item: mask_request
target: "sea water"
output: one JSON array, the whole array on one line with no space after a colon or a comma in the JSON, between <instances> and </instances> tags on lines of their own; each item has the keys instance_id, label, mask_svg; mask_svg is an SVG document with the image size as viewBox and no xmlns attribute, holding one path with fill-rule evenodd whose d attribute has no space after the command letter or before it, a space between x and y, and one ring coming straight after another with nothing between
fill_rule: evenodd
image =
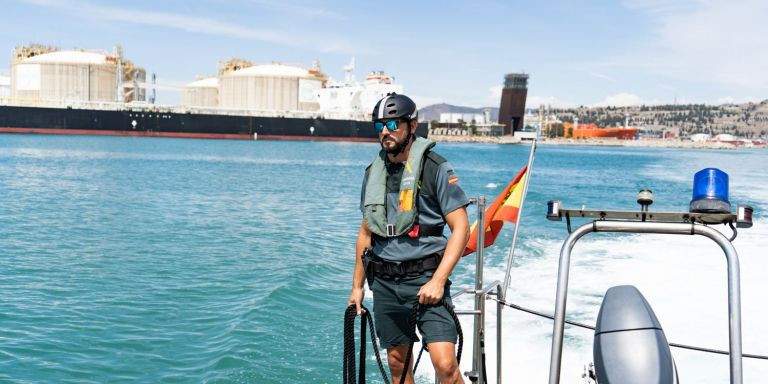
<instances>
[{"instance_id":1,"label":"sea water","mask_svg":"<svg viewBox=\"0 0 768 384\"><path fill-rule=\"evenodd\" d=\"M340 383L342 356L342 321L351 283L355 238L360 224L359 193L364 169L379 148L375 143L182 140L178 139L25 135L1 135L0 140L0 382L165 382ZM764 150L697 150L642 148L539 146L527 199L525 203L507 300L544 312L553 312L559 249L567 233L564 223L546 221L546 201L559 198L567 208L636 209L635 196L641 188L653 189L656 201L650 210L687 210L694 172L714 166L730 174L730 201L755 207L754 228L740 230L735 243L741 260L743 352L768 355L768 260L763 249L768 237L768 153ZM710 240L688 236L591 234L577 244L573 252L567 318L593 324L606 288L631 283L641 290L654 309L670 341L727 350L728 332L726 266L722 251ZM494 198L527 161L529 149L526 145L440 144L435 149L451 161L468 195ZM509 309L503 310L503 381L545 383L548 373L552 321ZM719 384L728 381L728 357L672 348L682 381ZM583 367L591 361L591 331L566 327L562 383L580 383ZM486 250L485 281L502 280L514 226L507 224L495 245ZM461 260L452 277L455 289L473 286L474 255ZM495 306L488 301L487 370L495 374ZM768 362L744 358L745 383L760 383L768 376ZM462 317L466 338L462 370L470 368L472 319ZM427 358L416 373L420 383L434 381ZM370 382L381 382L372 356L368 368ZM461 310L472 307L471 297L455 302Z\"/></svg>"}]
</instances>

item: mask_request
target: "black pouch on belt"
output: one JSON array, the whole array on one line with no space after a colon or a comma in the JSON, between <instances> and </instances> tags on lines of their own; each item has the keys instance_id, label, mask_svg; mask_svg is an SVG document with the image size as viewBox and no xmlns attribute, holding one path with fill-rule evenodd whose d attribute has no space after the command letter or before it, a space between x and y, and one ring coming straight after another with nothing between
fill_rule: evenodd
<instances>
[{"instance_id":1,"label":"black pouch on belt","mask_svg":"<svg viewBox=\"0 0 768 384\"><path fill-rule=\"evenodd\" d=\"M367 282L370 290L374 280L373 255L372 249L366 247L361 257Z\"/></svg>"}]
</instances>

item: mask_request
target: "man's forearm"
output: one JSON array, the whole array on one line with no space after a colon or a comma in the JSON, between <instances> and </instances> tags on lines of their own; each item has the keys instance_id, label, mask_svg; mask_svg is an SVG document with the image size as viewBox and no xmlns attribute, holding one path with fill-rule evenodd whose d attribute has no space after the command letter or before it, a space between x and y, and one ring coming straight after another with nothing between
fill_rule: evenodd
<instances>
[{"instance_id":1,"label":"man's forearm","mask_svg":"<svg viewBox=\"0 0 768 384\"><path fill-rule=\"evenodd\" d=\"M353 289L356 288L362 289L364 287L365 277L365 273L364 268L361 257L366 247L370 246L370 234L366 233L366 232L362 226L358 234L358 237L356 243L355 260L355 266L353 274Z\"/></svg>"},{"instance_id":2,"label":"man's forearm","mask_svg":"<svg viewBox=\"0 0 768 384\"><path fill-rule=\"evenodd\" d=\"M437 279L444 282L448 279L454 268L463 253L470 236L470 230L466 210L462 208L453 211L445 216L446 222L451 230L451 234L448 240L444 253L442 261L435 272L432 279Z\"/></svg>"},{"instance_id":3,"label":"man's forearm","mask_svg":"<svg viewBox=\"0 0 768 384\"><path fill-rule=\"evenodd\" d=\"M361 258L362 251L356 251L356 259L355 266L353 274L353 282L352 289L357 288L361 289L364 288L365 274L364 269Z\"/></svg>"},{"instance_id":4,"label":"man's forearm","mask_svg":"<svg viewBox=\"0 0 768 384\"><path fill-rule=\"evenodd\" d=\"M453 231L450 236L441 262L434 274L432 279L438 279L444 282L448 279L461 256L466 246L469 236L468 228L456 228L456 231Z\"/></svg>"}]
</instances>

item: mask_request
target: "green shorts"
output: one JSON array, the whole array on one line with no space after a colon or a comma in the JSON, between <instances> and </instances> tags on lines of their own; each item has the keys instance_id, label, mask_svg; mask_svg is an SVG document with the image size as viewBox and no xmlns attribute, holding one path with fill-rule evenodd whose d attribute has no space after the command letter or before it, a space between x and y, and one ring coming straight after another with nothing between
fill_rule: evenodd
<instances>
[{"instance_id":1,"label":"green shorts","mask_svg":"<svg viewBox=\"0 0 768 384\"><path fill-rule=\"evenodd\" d=\"M371 288L373 292L373 308L376 331L381 347L385 349L401 345L408 344L412 341L410 336L412 332L409 320L414 303L418 301L417 294L420 288L431 279L433 272L428 272L423 275L411 277L395 278L388 278L376 277ZM450 342L455 344L457 340L457 331L455 323L448 311L442 304L427 306L420 306L420 311L417 326L425 344L436 342ZM445 284L443 299L452 305L450 294L450 279Z\"/></svg>"}]
</instances>

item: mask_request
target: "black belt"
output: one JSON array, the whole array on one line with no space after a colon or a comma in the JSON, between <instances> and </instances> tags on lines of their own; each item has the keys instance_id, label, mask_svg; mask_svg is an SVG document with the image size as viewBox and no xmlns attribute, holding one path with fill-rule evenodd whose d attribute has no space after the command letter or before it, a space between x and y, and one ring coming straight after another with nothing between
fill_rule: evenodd
<instances>
[{"instance_id":1,"label":"black belt","mask_svg":"<svg viewBox=\"0 0 768 384\"><path fill-rule=\"evenodd\" d=\"M366 275L370 286L372 284L374 276L391 278L402 277L436 270L442 259L442 254L435 254L419 259L406 261L399 263L389 262L375 255L367 248L362 257Z\"/></svg>"}]
</instances>

